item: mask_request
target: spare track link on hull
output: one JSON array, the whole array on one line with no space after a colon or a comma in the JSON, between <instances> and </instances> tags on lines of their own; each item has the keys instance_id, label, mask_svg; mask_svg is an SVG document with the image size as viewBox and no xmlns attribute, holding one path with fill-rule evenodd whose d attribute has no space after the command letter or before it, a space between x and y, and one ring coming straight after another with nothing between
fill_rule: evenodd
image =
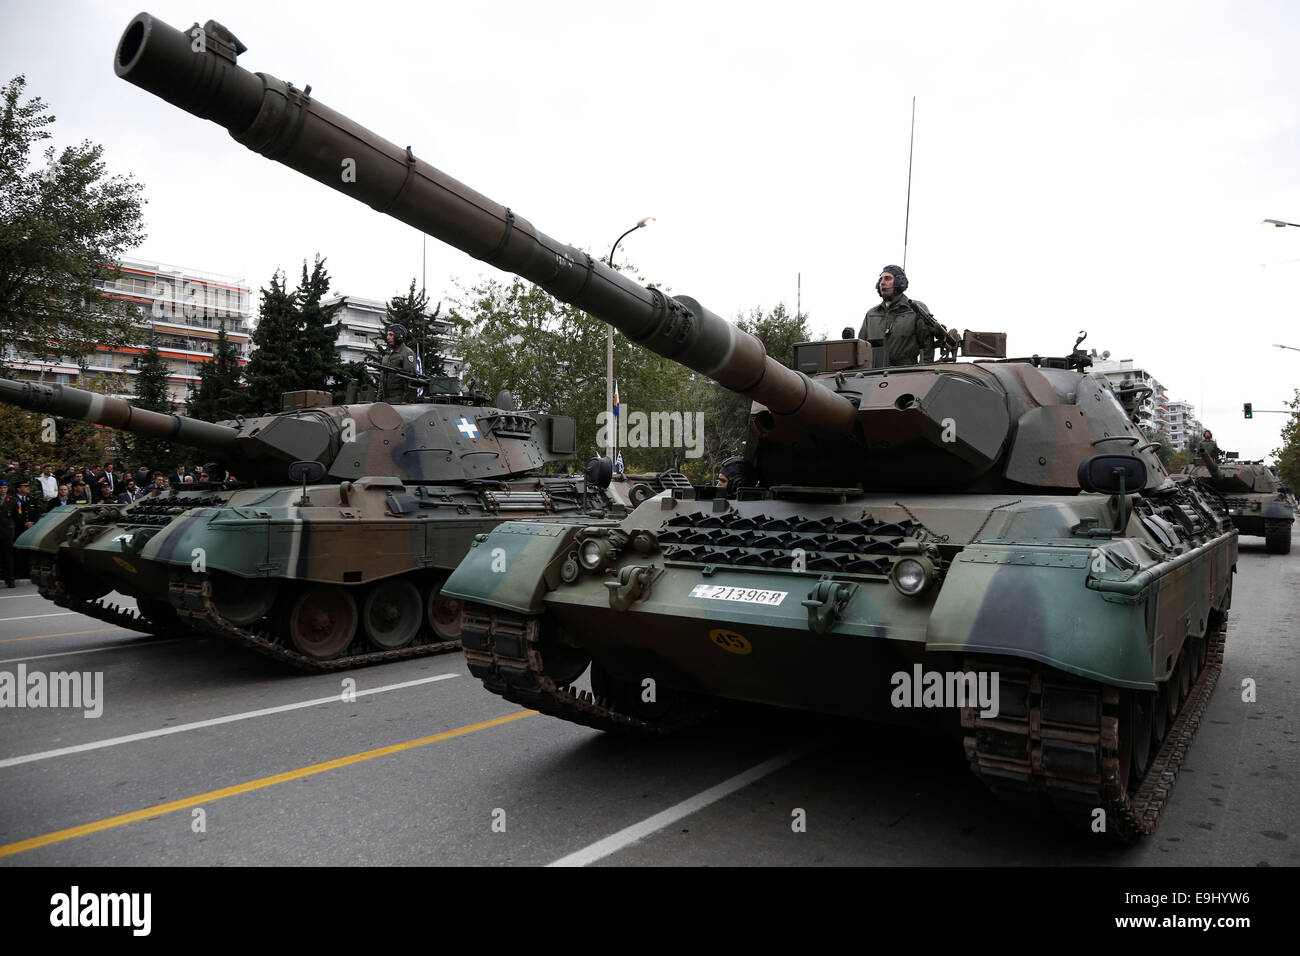
<instances>
[{"instance_id":1,"label":"spare track link on hull","mask_svg":"<svg viewBox=\"0 0 1300 956\"><path fill-rule=\"evenodd\" d=\"M687 712L654 720L648 720L616 711L609 700L567 685L559 685L545 673L541 653L541 622L538 616L527 617L484 607L465 605L462 618L462 643L470 673L482 681L486 689L506 699L545 714L596 729L643 737L662 737L698 723L708 712L703 709L692 709Z\"/></svg>"},{"instance_id":2,"label":"spare track link on hull","mask_svg":"<svg viewBox=\"0 0 1300 956\"><path fill-rule=\"evenodd\" d=\"M998 718L980 719L978 708L962 708L962 726L975 734L964 737L966 753L975 774L997 795L1017 799L1045 799L1055 813L1075 825L1092 826L1096 809L1104 810L1105 836L1125 844L1153 833L1221 673L1227 624L1226 611L1217 630L1207 632L1206 660L1146 772L1131 795L1126 788L1120 764L1119 716L1121 697L1119 689L1082 680L1033 662L1014 662L1030 665L1008 670L1006 659L973 658L966 661L967 670L1000 672L1002 708ZM1019 703L1007 687L1024 689ZM1184 642L1184 654L1189 652L1190 642Z\"/></svg>"},{"instance_id":3,"label":"spare track link on hull","mask_svg":"<svg viewBox=\"0 0 1300 956\"><path fill-rule=\"evenodd\" d=\"M355 636L346 653L335 658L321 659L310 657L263 631L253 631L234 625L223 619L212 602L210 573L174 570L169 580L169 601L182 620L199 632L228 640L300 670L314 672L328 672L449 652L459 649L460 641L416 643L402 648L386 650L367 650L361 635Z\"/></svg>"},{"instance_id":4,"label":"spare track link on hull","mask_svg":"<svg viewBox=\"0 0 1300 956\"><path fill-rule=\"evenodd\" d=\"M138 612L115 604L106 604L103 599L84 599L73 596L59 576L54 558L46 554L32 553L30 559L32 581L37 587L40 595L57 605L87 616L133 631L161 637L181 637L193 633L189 627L153 623Z\"/></svg>"}]
</instances>

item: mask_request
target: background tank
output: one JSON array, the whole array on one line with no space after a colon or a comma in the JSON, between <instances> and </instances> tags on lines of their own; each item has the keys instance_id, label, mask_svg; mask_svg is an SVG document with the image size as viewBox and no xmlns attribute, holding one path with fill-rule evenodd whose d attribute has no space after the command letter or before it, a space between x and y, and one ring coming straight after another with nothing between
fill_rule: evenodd
<instances>
[{"instance_id":1,"label":"background tank","mask_svg":"<svg viewBox=\"0 0 1300 956\"><path fill-rule=\"evenodd\" d=\"M1263 461L1242 461L1230 460L1219 462L1207 457L1202 464L1186 466L1184 472L1205 480L1223 496L1233 523L1241 534L1264 537L1267 551L1274 554L1288 554L1291 549L1291 540L1297 500Z\"/></svg>"},{"instance_id":2,"label":"background tank","mask_svg":"<svg viewBox=\"0 0 1300 956\"><path fill-rule=\"evenodd\" d=\"M48 514L17 541L30 552L32 577L43 595L67 607L123 626L156 632L192 628L227 637L303 667L334 668L452 649L459 634L458 605L440 596L442 583L476 536L511 516L595 515L628 504L575 474L541 477L543 463L574 458L574 421L564 417L470 404L471 396L445 396L439 403L328 405L327 392L287 393L285 412L220 424L141 410L122 400L69 387L0 380L0 399L37 412L72 417L198 446L219 461L230 480L156 490L133 503L68 506ZM114 590L135 597L144 619L99 599Z\"/></svg>"},{"instance_id":3,"label":"background tank","mask_svg":"<svg viewBox=\"0 0 1300 956\"><path fill-rule=\"evenodd\" d=\"M552 293L618 328L635 341L752 398L748 462L754 485L729 498L708 489L667 489L615 524L511 522L476 540L443 591L465 602L462 635L469 667L495 693L555 716L606 729L658 735L694 721L721 699L743 700L852 716L943 724L961 733L973 769L994 790L1039 796L1079 826L1090 825L1125 840L1151 831L1218 674L1237 540L1223 509L1189 478L1171 479L1105 382L1086 373L1086 356L888 368L847 367L811 377L766 357L760 343L690 299L643 287L535 229L527 220L269 74L249 74L234 64L243 46L217 23L193 28L223 40L194 55L187 36L143 14L126 28L114 62L119 75L226 129L241 143ZM366 174L341 183L336 172L346 157ZM592 693L572 687L590 666Z\"/></svg>"}]
</instances>

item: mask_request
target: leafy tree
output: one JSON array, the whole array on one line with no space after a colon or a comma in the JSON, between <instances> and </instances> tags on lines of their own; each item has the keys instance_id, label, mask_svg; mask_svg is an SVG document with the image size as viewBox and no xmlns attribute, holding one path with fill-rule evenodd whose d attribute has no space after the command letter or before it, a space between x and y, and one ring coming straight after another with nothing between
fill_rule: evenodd
<instances>
[{"instance_id":1,"label":"leafy tree","mask_svg":"<svg viewBox=\"0 0 1300 956\"><path fill-rule=\"evenodd\" d=\"M277 269L270 282L269 288L262 288L258 324L252 336L253 350L244 374L247 382L244 410L253 415L281 410L281 396L299 358L296 347L297 295L286 290L284 273Z\"/></svg>"},{"instance_id":2,"label":"leafy tree","mask_svg":"<svg viewBox=\"0 0 1300 956\"><path fill-rule=\"evenodd\" d=\"M1165 466L1166 470L1170 470L1170 466L1175 450L1165 433L1156 426L1143 423L1138 425L1147 442L1153 442L1158 446L1155 450L1160 462Z\"/></svg>"},{"instance_id":3,"label":"leafy tree","mask_svg":"<svg viewBox=\"0 0 1300 956\"><path fill-rule=\"evenodd\" d=\"M507 285L490 278L458 294L451 303L450 320L464 323L467 331L462 342L466 363L465 373L490 395L500 388L510 389L520 407L569 415L577 419L579 459L605 453L597 443L598 417L605 409L607 325L572 307L559 303L542 290L516 278ZM749 402L688 369L615 335L614 367L630 445L635 441L633 413L678 412L695 424L697 412L704 414L703 456L687 459L685 447L638 447L622 449L628 472L663 470L676 465L697 481L709 479L726 456L742 453ZM737 323L759 336L771 353L788 363L791 343L808 338L804 317L792 317L782 304L768 314L756 309Z\"/></svg>"},{"instance_id":4,"label":"leafy tree","mask_svg":"<svg viewBox=\"0 0 1300 956\"><path fill-rule=\"evenodd\" d=\"M199 381L187 404L187 415L207 421L222 421L234 418L242 411L243 397L240 384L242 374L236 350L226 334L226 324L224 317L220 319L217 347L213 358L201 365L199 371Z\"/></svg>"},{"instance_id":5,"label":"leafy tree","mask_svg":"<svg viewBox=\"0 0 1300 956\"><path fill-rule=\"evenodd\" d=\"M29 463L29 476L38 472L41 465L48 461L58 466L75 463L93 464L121 458L125 451L121 444L122 432L76 419L49 416L43 413L29 412L7 404L0 404L0 447L6 449L9 459ZM82 376L76 387L108 395L120 394L124 385L119 375Z\"/></svg>"},{"instance_id":6,"label":"leafy tree","mask_svg":"<svg viewBox=\"0 0 1300 956\"><path fill-rule=\"evenodd\" d=\"M1283 483L1294 491L1300 491L1300 389L1296 389L1292 399L1285 404L1294 411L1282 429L1282 447L1271 452Z\"/></svg>"},{"instance_id":7,"label":"leafy tree","mask_svg":"<svg viewBox=\"0 0 1300 956\"><path fill-rule=\"evenodd\" d=\"M1192 462L1191 454L1185 450L1179 450L1173 454L1167 467L1168 471L1172 474L1182 472L1184 468Z\"/></svg>"},{"instance_id":8,"label":"leafy tree","mask_svg":"<svg viewBox=\"0 0 1300 956\"><path fill-rule=\"evenodd\" d=\"M108 175L100 146L86 141L57 153L52 145L44 149L44 168L33 167L32 148L52 136L48 128L55 120L39 97L22 101L27 79L20 74L0 89L0 338L25 358L41 360L86 356L98 345L119 346L140 343L143 334L132 311L102 295L93 284L123 253L144 241L142 186L126 175Z\"/></svg>"}]
</instances>

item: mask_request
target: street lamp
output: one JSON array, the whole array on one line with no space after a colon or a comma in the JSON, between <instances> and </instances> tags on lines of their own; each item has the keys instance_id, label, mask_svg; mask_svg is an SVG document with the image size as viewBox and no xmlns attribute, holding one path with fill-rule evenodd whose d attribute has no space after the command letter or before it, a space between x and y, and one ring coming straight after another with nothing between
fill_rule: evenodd
<instances>
[{"instance_id":1,"label":"street lamp","mask_svg":"<svg viewBox=\"0 0 1300 956\"><path fill-rule=\"evenodd\" d=\"M607 455L612 465L616 462L614 450L617 432L613 411L613 358L614 330L611 324L607 329L607 450ZM619 236L613 245L606 264L612 269L613 257L622 239L633 232L646 226L653 221L655 217L645 217L634 226Z\"/></svg>"},{"instance_id":2,"label":"street lamp","mask_svg":"<svg viewBox=\"0 0 1300 956\"><path fill-rule=\"evenodd\" d=\"M1279 228L1289 226L1300 227L1300 224L1287 222L1274 219L1264 219L1261 224L1269 224Z\"/></svg>"}]
</instances>

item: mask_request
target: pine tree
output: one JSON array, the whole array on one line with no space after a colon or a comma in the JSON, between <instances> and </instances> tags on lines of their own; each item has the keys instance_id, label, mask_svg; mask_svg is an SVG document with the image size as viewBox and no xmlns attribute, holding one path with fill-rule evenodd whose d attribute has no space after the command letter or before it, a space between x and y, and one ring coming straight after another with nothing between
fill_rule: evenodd
<instances>
[{"instance_id":1,"label":"pine tree","mask_svg":"<svg viewBox=\"0 0 1300 956\"><path fill-rule=\"evenodd\" d=\"M253 349L245 374L247 385L243 410L252 416L281 410L281 393L291 388L285 387L295 373L295 367L299 361L297 334L297 295L286 290L284 273L278 269L271 279L269 288L262 288L258 323L252 337Z\"/></svg>"},{"instance_id":2,"label":"pine tree","mask_svg":"<svg viewBox=\"0 0 1300 956\"><path fill-rule=\"evenodd\" d=\"M227 336L224 316L220 320L216 351L213 358L201 366L199 372L199 381L190 398L187 407L187 416L208 421L224 421L236 417L242 410L243 396L240 384L241 373L235 348Z\"/></svg>"},{"instance_id":3,"label":"pine tree","mask_svg":"<svg viewBox=\"0 0 1300 956\"><path fill-rule=\"evenodd\" d=\"M133 404L141 409L163 413L171 413L168 380L169 368L158 352L155 335L151 333L148 344L141 359L135 382ZM174 452L170 442L164 439L133 433L121 433L125 452L132 464L146 464L151 468L166 469Z\"/></svg>"},{"instance_id":4,"label":"pine tree","mask_svg":"<svg viewBox=\"0 0 1300 956\"><path fill-rule=\"evenodd\" d=\"M386 324L398 323L407 329L407 343L420 358L423 374L441 376L444 372L440 338L443 325L437 318L442 304L430 314L428 308L428 298L425 290L416 291L416 279L412 278L407 294L395 296L386 304Z\"/></svg>"},{"instance_id":5,"label":"pine tree","mask_svg":"<svg viewBox=\"0 0 1300 956\"><path fill-rule=\"evenodd\" d=\"M342 303L326 307L321 304L330 289L330 278L325 269L325 261L317 254L310 275L304 260L300 283L295 293L298 304L298 332L299 342L295 365L296 377L292 379L292 387L286 386L283 391L306 389L330 390L334 383L342 381L344 375L337 347L338 325L335 317Z\"/></svg>"}]
</instances>

